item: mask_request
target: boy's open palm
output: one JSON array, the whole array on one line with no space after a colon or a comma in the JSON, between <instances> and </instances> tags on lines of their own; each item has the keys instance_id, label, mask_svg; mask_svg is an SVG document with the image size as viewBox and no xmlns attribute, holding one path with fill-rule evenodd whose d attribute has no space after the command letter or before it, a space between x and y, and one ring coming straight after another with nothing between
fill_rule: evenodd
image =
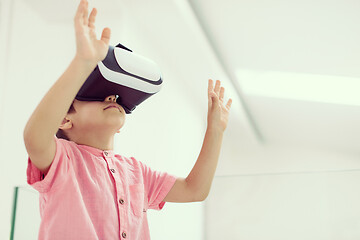
<instances>
[{"instance_id":1,"label":"boy's open palm","mask_svg":"<svg viewBox=\"0 0 360 240\"><path fill-rule=\"evenodd\" d=\"M81 0L78 7L76 14L74 18L75 31L76 35L76 43L77 51L76 55L83 60L96 63L103 60L106 57L108 49L110 37L110 33L111 33L109 28L104 28L100 40L96 39L95 26L95 20L97 12L96 8L93 8L89 16L88 15L88 4L87 0Z\"/></svg>"},{"instance_id":2,"label":"boy's open palm","mask_svg":"<svg viewBox=\"0 0 360 240\"><path fill-rule=\"evenodd\" d=\"M226 104L225 106L224 103L224 94L225 90L224 87L221 87L221 83L218 79L215 84L215 88L213 85L213 80L209 79L208 88L208 125L209 127L213 127L222 131L226 129L228 121L229 114L232 102L232 101L231 97Z\"/></svg>"}]
</instances>

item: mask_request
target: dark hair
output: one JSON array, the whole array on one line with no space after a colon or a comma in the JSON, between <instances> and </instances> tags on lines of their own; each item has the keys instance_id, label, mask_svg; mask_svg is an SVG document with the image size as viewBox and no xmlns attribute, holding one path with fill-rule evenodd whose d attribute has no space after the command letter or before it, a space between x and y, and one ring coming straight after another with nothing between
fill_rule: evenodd
<instances>
[{"instance_id":1,"label":"dark hair","mask_svg":"<svg viewBox=\"0 0 360 240\"><path fill-rule=\"evenodd\" d=\"M56 134L56 137L60 139L64 139L70 141L69 137L66 134L64 130L63 132L63 130L59 128ZM74 109L73 103L72 103L68 111L68 113L71 113L76 112L75 107Z\"/></svg>"}]
</instances>

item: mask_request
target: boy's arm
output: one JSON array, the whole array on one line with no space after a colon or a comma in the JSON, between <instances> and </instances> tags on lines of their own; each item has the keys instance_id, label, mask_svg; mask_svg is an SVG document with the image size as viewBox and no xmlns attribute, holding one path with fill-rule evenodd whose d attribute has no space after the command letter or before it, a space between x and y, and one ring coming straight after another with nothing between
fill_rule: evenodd
<instances>
[{"instance_id":1,"label":"boy's arm","mask_svg":"<svg viewBox=\"0 0 360 240\"><path fill-rule=\"evenodd\" d=\"M221 87L220 81L216 80L215 88L213 88L213 81L209 79L208 96L208 124L202 148L198 158L193 168L187 177L188 178L178 178L172 188L164 199L165 202L188 202L201 201L205 200L209 193L217 165L221 147L223 135L227 125L230 107L231 107L232 100L230 98L224 107L223 100L225 88Z\"/></svg>"},{"instance_id":2,"label":"boy's arm","mask_svg":"<svg viewBox=\"0 0 360 240\"><path fill-rule=\"evenodd\" d=\"M82 0L79 5L74 20L77 50L74 58L66 70L45 95L32 114L25 127L23 135L26 148L30 158L34 165L42 171L47 172L55 155L56 148L54 138L54 136L73 101L78 91L91 72L96 66L97 62L103 60L107 54L110 35L110 29L104 28L100 41L96 39L94 23L97 11L93 9L88 18L88 4L86 0Z\"/></svg>"}]
</instances>

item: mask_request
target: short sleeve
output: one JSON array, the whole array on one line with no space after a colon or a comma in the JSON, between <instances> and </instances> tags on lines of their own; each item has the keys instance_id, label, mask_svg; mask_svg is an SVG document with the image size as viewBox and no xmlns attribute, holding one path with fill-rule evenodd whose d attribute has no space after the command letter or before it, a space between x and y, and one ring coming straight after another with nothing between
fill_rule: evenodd
<instances>
[{"instance_id":1,"label":"short sleeve","mask_svg":"<svg viewBox=\"0 0 360 240\"><path fill-rule=\"evenodd\" d=\"M54 158L50 167L46 175L45 175L34 165L28 156L27 177L27 183L35 189L41 193L44 193L56 188L59 187L59 183L61 183L66 176L68 171L70 161L67 152L69 148L69 144L67 140L62 139L58 139L58 138L54 136L56 144L56 152Z\"/></svg>"},{"instance_id":2,"label":"short sleeve","mask_svg":"<svg viewBox=\"0 0 360 240\"><path fill-rule=\"evenodd\" d=\"M171 189L176 181L176 177L165 172L154 171L149 167L142 163L141 162L143 173L144 183L145 187L145 191L147 195L148 201L148 208L157 210L161 210L165 204L164 199Z\"/></svg>"}]
</instances>

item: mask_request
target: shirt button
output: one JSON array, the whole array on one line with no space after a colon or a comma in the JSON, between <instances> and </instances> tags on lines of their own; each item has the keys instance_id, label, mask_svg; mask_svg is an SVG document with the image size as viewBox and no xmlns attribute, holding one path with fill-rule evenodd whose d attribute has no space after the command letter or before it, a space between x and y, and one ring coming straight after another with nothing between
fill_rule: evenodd
<instances>
[{"instance_id":1,"label":"shirt button","mask_svg":"<svg viewBox=\"0 0 360 240\"><path fill-rule=\"evenodd\" d=\"M105 151L104 153L107 157L108 156L108 152Z\"/></svg>"},{"instance_id":2,"label":"shirt button","mask_svg":"<svg viewBox=\"0 0 360 240\"><path fill-rule=\"evenodd\" d=\"M123 238L126 238L127 235L126 232L123 232L122 235Z\"/></svg>"},{"instance_id":3,"label":"shirt button","mask_svg":"<svg viewBox=\"0 0 360 240\"><path fill-rule=\"evenodd\" d=\"M119 202L122 206L124 204L124 200L122 199L120 199Z\"/></svg>"},{"instance_id":4,"label":"shirt button","mask_svg":"<svg viewBox=\"0 0 360 240\"><path fill-rule=\"evenodd\" d=\"M111 169L109 170L113 173L115 173L115 169Z\"/></svg>"}]
</instances>

